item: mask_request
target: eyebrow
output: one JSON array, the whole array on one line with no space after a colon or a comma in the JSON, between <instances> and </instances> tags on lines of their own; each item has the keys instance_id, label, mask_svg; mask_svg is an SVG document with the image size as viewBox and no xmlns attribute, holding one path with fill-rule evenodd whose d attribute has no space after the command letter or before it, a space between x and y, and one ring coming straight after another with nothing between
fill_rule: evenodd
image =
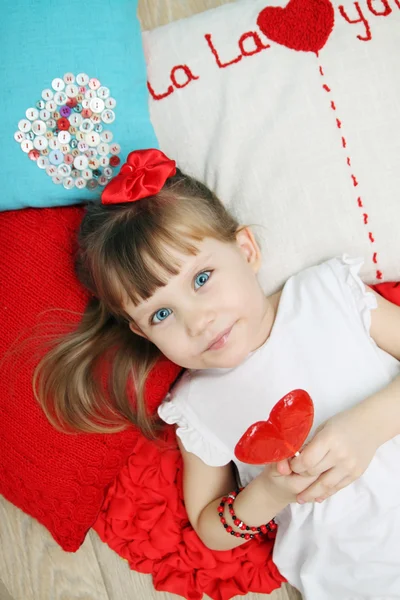
<instances>
[{"instance_id":1,"label":"eyebrow","mask_svg":"<svg viewBox=\"0 0 400 600\"><path fill-rule=\"evenodd\" d=\"M141 307L136 307L139 313L135 319L141 319L148 313L154 311L153 304L158 307L159 303L152 300L152 296L141 305ZM211 253L195 262L193 268L188 271L185 278L192 279L195 274L199 272L200 264L202 263L206 263L213 258L213 254ZM145 302L147 303L144 307Z\"/></svg>"}]
</instances>

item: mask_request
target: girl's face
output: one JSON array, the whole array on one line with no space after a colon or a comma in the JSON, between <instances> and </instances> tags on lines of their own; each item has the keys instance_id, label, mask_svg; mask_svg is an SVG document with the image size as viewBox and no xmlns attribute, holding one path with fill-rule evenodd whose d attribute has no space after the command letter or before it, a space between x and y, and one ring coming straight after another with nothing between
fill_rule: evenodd
<instances>
[{"instance_id":1,"label":"girl's face","mask_svg":"<svg viewBox=\"0 0 400 600\"><path fill-rule=\"evenodd\" d=\"M270 332L274 318L274 310L272 304L265 296L258 282L257 275L261 262L260 251L251 231L245 227L237 233L236 243L230 244L206 237L198 246L200 251L195 257L175 253L182 266L179 274L171 277L166 285L157 289L153 296L135 307L131 304L125 307L132 320L130 327L133 332L150 339L168 359L183 367L194 369L235 367L243 361L247 355L264 343Z\"/></svg>"}]
</instances>

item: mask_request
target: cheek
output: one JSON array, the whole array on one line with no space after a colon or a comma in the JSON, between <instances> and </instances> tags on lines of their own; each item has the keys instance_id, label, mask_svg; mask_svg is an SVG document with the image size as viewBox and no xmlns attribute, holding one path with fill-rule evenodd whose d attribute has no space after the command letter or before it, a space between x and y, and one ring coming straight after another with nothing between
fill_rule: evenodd
<instances>
[{"instance_id":1,"label":"cheek","mask_svg":"<svg viewBox=\"0 0 400 600\"><path fill-rule=\"evenodd\" d=\"M158 347L163 354L172 359L173 356L177 356L183 352L184 339L179 328L172 325L164 329L153 333L151 341Z\"/></svg>"}]
</instances>

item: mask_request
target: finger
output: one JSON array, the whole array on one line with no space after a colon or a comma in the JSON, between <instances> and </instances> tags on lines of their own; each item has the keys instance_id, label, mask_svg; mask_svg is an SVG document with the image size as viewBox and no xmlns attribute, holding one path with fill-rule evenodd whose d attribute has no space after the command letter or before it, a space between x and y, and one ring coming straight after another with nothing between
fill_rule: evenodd
<instances>
[{"instance_id":1,"label":"finger","mask_svg":"<svg viewBox=\"0 0 400 600\"><path fill-rule=\"evenodd\" d=\"M310 486L298 495L296 499L299 504L313 501L319 498L327 497L336 491L336 486L348 475L337 468L333 468L323 474Z\"/></svg>"},{"instance_id":2,"label":"finger","mask_svg":"<svg viewBox=\"0 0 400 600\"><path fill-rule=\"evenodd\" d=\"M301 452L299 457L291 458L290 464L290 468L295 472L299 474L313 474L312 471L320 463L325 459L329 452L329 449L319 438L315 437L309 445Z\"/></svg>"},{"instance_id":3,"label":"finger","mask_svg":"<svg viewBox=\"0 0 400 600\"><path fill-rule=\"evenodd\" d=\"M289 461L288 459L284 459L286 460L279 461L276 466L279 473L284 476L289 475L293 472L290 466Z\"/></svg>"},{"instance_id":4,"label":"finger","mask_svg":"<svg viewBox=\"0 0 400 600\"><path fill-rule=\"evenodd\" d=\"M333 468L337 463L332 453L333 452L328 451L326 455L322 458L323 459L314 466L310 467L305 471L300 474L304 475L311 476L316 476L320 475ZM291 463L290 468L295 472L297 472Z\"/></svg>"},{"instance_id":5,"label":"finger","mask_svg":"<svg viewBox=\"0 0 400 600\"><path fill-rule=\"evenodd\" d=\"M316 498L315 501L320 503L322 502L342 489L346 487L355 480L350 476L346 476L333 488L331 489L330 493L324 495L324 496Z\"/></svg>"}]
</instances>

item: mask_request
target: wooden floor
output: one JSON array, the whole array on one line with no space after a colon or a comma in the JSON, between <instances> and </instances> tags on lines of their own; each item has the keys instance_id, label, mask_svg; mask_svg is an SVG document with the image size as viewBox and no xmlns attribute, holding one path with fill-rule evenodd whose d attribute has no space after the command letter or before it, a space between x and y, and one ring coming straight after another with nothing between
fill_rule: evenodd
<instances>
[{"instance_id":1,"label":"wooden floor","mask_svg":"<svg viewBox=\"0 0 400 600\"><path fill-rule=\"evenodd\" d=\"M85 542L77 553L73 554L63 552L50 535L40 524L7 502L0 495L0 600L170 600L181 597L168 593L156 592L152 586L151 576L142 575L130 570L126 562L101 542L94 531L90 531ZM139 13L143 29L150 29L173 20L226 3L229 0L139 0ZM259 594L247 594L246 600L301 600L301 596L292 588L285 586L268 596Z\"/></svg>"}]
</instances>

